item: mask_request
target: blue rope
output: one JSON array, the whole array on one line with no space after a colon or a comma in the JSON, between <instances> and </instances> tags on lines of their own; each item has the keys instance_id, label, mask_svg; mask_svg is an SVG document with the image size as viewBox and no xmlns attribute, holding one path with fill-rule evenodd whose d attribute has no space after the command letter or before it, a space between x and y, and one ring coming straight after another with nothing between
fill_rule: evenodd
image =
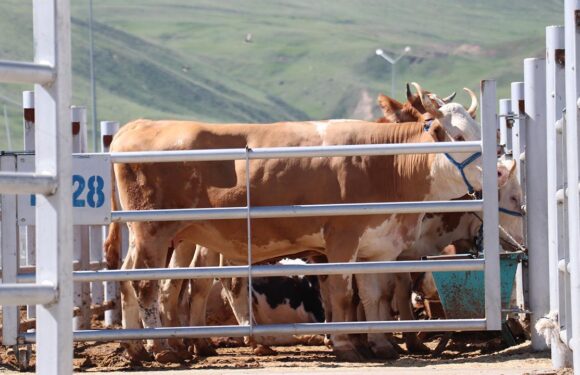
<instances>
[{"instance_id":1,"label":"blue rope","mask_svg":"<svg viewBox=\"0 0 580 375\"><path fill-rule=\"evenodd\" d=\"M474 196L475 190L468 180L465 174L464 169L470 164L479 158L482 154L481 152L477 152L472 155L460 163L455 160L448 152L444 154L451 163L459 170L461 175L468 190L468 194L471 196ZM428 132L433 122L432 118L424 123L424 131Z\"/></svg>"},{"instance_id":2,"label":"blue rope","mask_svg":"<svg viewBox=\"0 0 580 375\"><path fill-rule=\"evenodd\" d=\"M479 158L483 154L480 152L476 152L462 162L460 163L455 160L448 152L444 154L447 158L460 172L466 186L468 190L468 194L474 196L475 190L468 180L465 174L464 169L470 164Z\"/></svg>"},{"instance_id":3,"label":"blue rope","mask_svg":"<svg viewBox=\"0 0 580 375\"><path fill-rule=\"evenodd\" d=\"M518 217L522 217L524 216L522 212L510 210L502 207L499 207L499 211L505 214L512 216Z\"/></svg>"}]
</instances>

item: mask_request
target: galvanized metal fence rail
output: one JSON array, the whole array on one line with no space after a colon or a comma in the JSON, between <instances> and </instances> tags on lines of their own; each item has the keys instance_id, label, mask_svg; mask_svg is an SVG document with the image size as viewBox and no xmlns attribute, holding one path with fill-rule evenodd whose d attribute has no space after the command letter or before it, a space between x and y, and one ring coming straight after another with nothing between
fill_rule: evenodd
<instances>
[{"instance_id":1,"label":"galvanized metal fence rail","mask_svg":"<svg viewBox=\"0 0 580 375\"><path fill-rule=\"evenodd\" d=\"M269 334L293 332L336 333L423 330L427 331L499 329L501 324L499 289L499 249L496 159L496 138L497 116L495 109L495 81L483 81L482 86L483 147L481 142L460 142L433 144L407 144L252 149L203 150L161 153L111 153L111 160L117 162L170 162L186 160L225 160L290 157L313 157L343 155L390 155L399 153L470 152L483 151L484 179L484 199L472 201L384 203L262 207L239 207L219 209L193 209L113 212L111 217L113 221L170 220L199 220L280 217L300 217L322 215L359 215L413 212L484 211L486 257L482 260L422 262L371 262L359 263L277 266L255 266L199 268L80 271L73 272L73 280L86 282L177 278L270 276L277 275L399 272L444 270L485 270L486 298L486 319L398 322L347 322L323 324L300 324L247 327L181 327L140 330L105 330L75 331L74 340L107 340L125 338L200 337L207 335L219 335L238 336L250 334ZM26 333L22 335L23 342L34 342L38 339L35 333ZM22 275L20 281L31 279L34 275Z\"/></svg>"}]
</instances>

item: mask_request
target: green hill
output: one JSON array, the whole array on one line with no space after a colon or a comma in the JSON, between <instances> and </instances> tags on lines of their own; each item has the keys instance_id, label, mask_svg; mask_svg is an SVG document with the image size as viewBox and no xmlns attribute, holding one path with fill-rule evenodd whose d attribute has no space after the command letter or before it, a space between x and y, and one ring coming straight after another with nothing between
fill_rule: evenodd
<instances>
[{"instance_id":1,"label":"green hill","mask_svg":"<svg viewBox=\"0 0 580 375\"><path fill-rule=\"evenodd\" d=\"M98 118L123 122L139 117L162 118L193 118L210 121L270 122L280 120L321 119L335 117L370 117L378 92L390 93L390 65L373 54L378 47L395 56L408 44L413 50L397 64L398 97L403 98L405 81L416 80L429 89L442 94L467 86L476 90L481 79L491 78L498 79L500 96L508 95L509 82L522 80L522 58L543 55L545 26L562 23L563 0L515 0L508 2L497 0L414 0L314 1L298 0L279 2L264 0L239 1L181 0L164 1L142 0L100 0L94 2L95 63L98 88ZM31 5L20 0L0 1L0 59L32 60L32 30ZM74 1L72 5L73 39L74 105L90 104L88 56L87 2ZM0 103L5 104L15 146L21 145L20 92L27 87L0 84ZM1 149L7 148L4 126L0 126L2 136Z\"/></svg>"}]
</instances>

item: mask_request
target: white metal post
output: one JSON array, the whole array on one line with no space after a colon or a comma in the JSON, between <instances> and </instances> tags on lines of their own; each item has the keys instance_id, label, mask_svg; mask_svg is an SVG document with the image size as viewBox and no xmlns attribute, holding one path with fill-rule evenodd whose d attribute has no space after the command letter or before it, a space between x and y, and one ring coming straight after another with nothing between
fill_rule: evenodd
<instances>
[{"instance_id":1,"label":"white metal post","mask_svg":"<svg viewBox=\"0 0 580 375\"><path fill-rule=\"evenodd\" d=\"M522 187L523 197L525 203L526 186L525 183L525 170L520 156L524 152L525 144L525 117L524 82L511 82L511 111L514 118L512 124L512 152L513 158L516 162L518 179ZM517 303L520 308L525 308L528 297L527 268L520 262L515 276L516 282L516 297ZM526 228L524 225L524 237L526 237ZM526 219L524 216L524 223Z\"/></svg>"},{"instance_id":2,"label":"white metal post","mask_svg":"<svg viewBox=\"0 0 580 375\"><path fill-rule=\"evenodd\" d=\"M109 327L121 323L120 294L119 283L112 281L107 281L105 284L105 301L113 301L114 305L114 309L106 310L104 314L105 320L105 326ZM119 123L112 121L102 121L100 125L101 143L101 152L109 152L109 147L114 135L119 130ZM102 227L102 239L106 238L108 233L107 227ZM116 197L111 197L111 199L116 199Z\"/></svg>"},{"instance_id":3,"label":"white metal post","mask_svg":"<svg viewBox=\"0 0 580 375\"><path fill-rule=\"evenodd\" d=\"M525 132L526 128L525 111L525 107L524 82L513 82L511 85L511 108L515 117L514 119L512 131L512 143L514 160L516 161L519 174L518 177L523 188L525 185L525 172L522 166L523 158L522 154L525 152Z\"/></svg>"},{"instance_id":4,"label":"white metal post","mask_svg":"<svg viewBox=\"0 0 580 375\"><path fill-rule=\"evenodd\" d=\"M35 148L35 122L34 99L34 91L24 91L22 95L23 113L23 117L24 151L34 152ZM33 266L36 264L36 250L35 225L29 225L23 227L25 235L26 265ZM36 305L29 305L27 308L27 318L32 319L36 317Z\"/></svg>"},{"instance_id":5,"label":"white metal post","mask_svg":"<svg viewBox=\"0 0 580 375\"><path fill-rule=\"evenodd\" d=\"M2 271L2 283L17 283L17 275L19 263L18 227L16 219L17 215L16 196L14 195L3 194L0 196L2 211L1 229ZM2 344L7 346L16 344L18 331L19 317L17 306L5 306L2 307ZM12 172L16 171L16 160L14 155L4 155L0 157L0 170L3 172Z\"/></svg>"},{"instance_id":6,"label":"white metal post","mask_svg":"<svg viewBox=\"0 0 580 375\"><path fill-rule=\"evenodd\" d=\"M500 119L499 117L500 135L500 146L502 146L504 150L505 154L512 155L512 128L513 120L507 117L511 114L511 99L499 99L499 111Z\"/></svg>"},{"instance_id":7,"label":"white metal post","mask_svg":"<svg viewBox=\"0 0 580 375\"><path fill-rule=\"evenodd\" d=\"M34 91L23 91L22 96L23 113L24 137L24 151L35 151L35 137L34 133L35 129L34 95Z\"/></svg>"},{"instance_id":8,"label":"white metal post","mask_svg":"<svg viewBox=\"0 0 580 375\"><path fill-rule=\"evenodd\" d=\"M58 291L57 299L54 303L37 306L37 374L72 374L73 343L71 326L72 298L73 293L72 270L73 251L72 246L72 172L72 138L70 130L71 62L70 13L69 0L33 0L33 13L35 62L53 65L55 81L46 85L35 84L35 116L42 121L38 123L36 138L37 145L35 163L37 172L48 173L56 177L57 187L55 193L49 196L37 196L36 216L43 229L36 232L37 243L43 245L43 251L37 255L37 283L56 286ZM42 133L38 134L38 128L42 128Z\"/></svg>"},{"instance_id":9,"label":"white metal post","mask_svg":"<svg viewBox=\"0 0 580 375\"><path fill-rule=\"evenodd\" d=\"M93 264L97 264L100 270L102 268L103 260L103 254L102 247L103 243L102 239L102 226L89 226L89 236L90 268L93 269ZM92 282L90 288L92 303L96 305L102 305L104 302L104 286L103 282ZM82 118L83 122L81 122L81 136L82 140L81 145L83 152L88 152L88 128L87 113L85 108L85 112ZM95 147L95 152L97 151Z\"/></svg>"},{"instance_id":10,"label":"white metal post","mask_svg":"<svg viewBox=\"0 0 580 375\"><path fill-rule=\"evenodd\" d=\"M75 283L74 288L74 305L79 308L80 314L73 318L73 326L75 330L87 329L90 328L91 316L91 309L90 284L84 283ZM81 226L75 225L73 229L74 259L78 262L80 270L87 270L90 268L89 237L88 226ZM72 106L71 109L72 145L72 152L77 153L87 152L83 146L84 142L82 134L82 129L86 124L86 107Z\"/></svg>"},{"instance_id":11,"label":"white metal post","mask_svg":"<svg viewBox=\"0 0 580 375\"><path fill-rule=\"evenodd\" d=\"M526 207L527 241L529 256L529 275L548 275L549 271L548 263L547 200L546 129L546 62L544 58L527 58L524 63L525 109L527 117L525 136L526 143L525 162L525 171L526 179L534 182L526 186ZM531 326L535 327L536 322L549 312L549 285L543 277L529 277L529 305L531 312ZM547 349L546 340L533 329L531 330L532 346L535 350L542 350Z\"/></svg>"},{"instance_id":12,"label":"white metal post","mask_svg":"<svg viewBox=\"0 0 580 375\"><path fill-rule=\"evenodd\" d=\"M483 80L481 84L481 114L483 150L483 221L485 268L484 276L485 282L485 292L486 324L487 330L501 330L501 304L500 281L499 254L498 207L497 182L497 154L496 156L498 118L496 110L496 82L492 80Z\"/></svg>"},{"instance_id":13,"label":"white metal post","mask_svg":"<svg viewBox=\"0 0 580 375\"><path fill-rule=\"evenodd\" d=\"M566 331L566 338L573 352L573 360L575 374L580 374L580 240L580 213L578 184L579 180L578 159L579 155L578 150L579 142L578 135L579 113L578 104L580 85L580 74L576 71L580 66L579 62L580 56L579 46L580 38L578 25L580 8L580 0L565 0L565 39L566 61L565 71L566 83L566 126L568 193L569 254L570 258L569 268L570 276L570 302L572 311L567 322Z\"/></svg>"},{"instance_id":14,"label":"white metal post","mask_svg":"<svg viewBox=\"0 0 580 375\"><path fill-rule=\"evenodd\" d=\"M558 130L555 124L561 119L564 106L565 92L564 47L564 26L551 26L546 28L546 116L547 130L546 134L547 192L548 233L550 304L550 311L557 311L560 325L566 318L566 298L560 298L565 292L565 273L561 273L558 268L559 259L567 257L560 242L559 233L563 224L560 219L562 204L557 202L556 193L558 189L563 188L563 168L564 162L560 148L560 140L558 134L562 132L562 122ZM571 354L569 350L564 350L552 337L551 348L552 367L557 368L563 368L571 365Z\"/></svg>"}]
</instances>

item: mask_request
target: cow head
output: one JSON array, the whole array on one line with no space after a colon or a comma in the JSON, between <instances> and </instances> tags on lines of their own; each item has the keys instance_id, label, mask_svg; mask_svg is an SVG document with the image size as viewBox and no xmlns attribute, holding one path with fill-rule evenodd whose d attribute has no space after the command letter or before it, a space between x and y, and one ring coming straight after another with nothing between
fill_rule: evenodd
<instances>
[{"instance_id":1,"label":"cow head","mask_svg":"<svg viewBox=\"0 0 580 375\"><path fill-rule=\"evenodd\" d=\"M462 196L467 191L481 190L482 184L482 178L481 157L477 157L477 154L468 154L454 152L435 154L431 169L432 187L433 185L432 196L441 199L449 199ZM478 103L475 95L470 89L464 89L471 97L472 103L468 109L457 103L448 103L439 107L417 83L411 83L416 89L424 108L435 120L429 130L435 140L452 142L481 140L481 127L474 119Z\"/></svg>"},{"instance_id":2,"label":"cow head","mask_svg":"<svg viewBox=\"0 0 580 375\"><path fill-rule=\"evenodd\" d=\"M499 223L517 243L522 244L524 239L523 234L522 192L521 186L516 175L516 161L503 159L498 162L498 180L500 185L499 192ZM515 244L502 232L499 232L504 244L508 245L508 247L513 248Z\"/></svg>"},{"instance_id":3,"label":"cow head","mask_svg":"<svg viewBox=\"0 0 580 375\"><path fill-rule=\"evenodd\" d=\"M402 103L394 99L383 94L379 94L377 101L383 113L383 117L377 120L377 122L388 123L398 123L423 121L431 117L422 104L419 95L411 93L409 84L407 82L407 102ZM440 106L448 103L456 96L455 92L444 98L440 98L436 95L428 91L424 91L430 99L436 102Z\"/></svg>"}]
</instances>

